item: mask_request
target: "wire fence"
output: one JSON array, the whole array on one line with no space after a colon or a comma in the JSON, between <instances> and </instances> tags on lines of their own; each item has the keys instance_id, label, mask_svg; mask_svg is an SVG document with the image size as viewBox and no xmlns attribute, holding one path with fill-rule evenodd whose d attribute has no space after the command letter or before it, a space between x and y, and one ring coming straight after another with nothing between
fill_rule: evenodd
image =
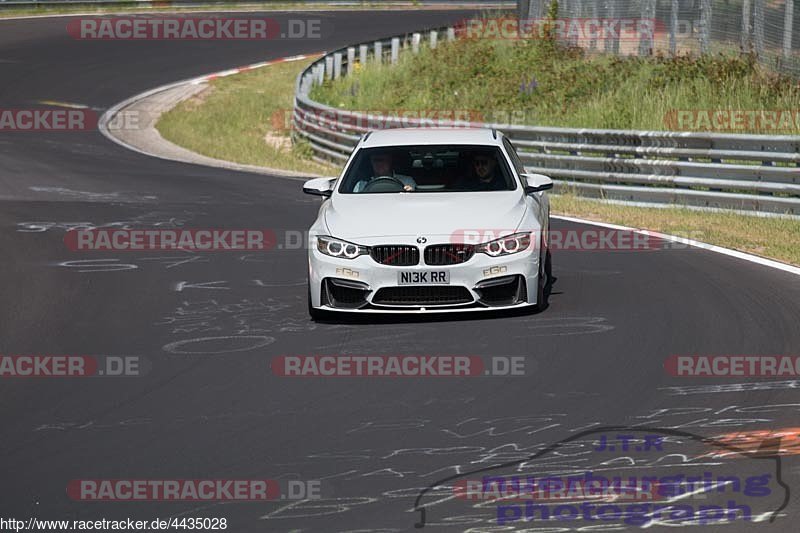
<instances>
[{"instance_id":1,"label":"wire fence","mask_svg":"<svg viewBox=\"0 0 800 533\"><path fill-rule=\"evenodd\" d=\"M558 18L564 21L589 20L611 21L638 20L653 21L653 32L643 32L641 37L635 41L616 38L594 39L572 43L589 48L598 48L603 51L623 55L645 55L658 52L670 54L702 54L738 51L755 54L759 62L777 71L800 78L800 14L796 17L796 0L558 0ZM520 19L541 19L547 16L551 0L518 0L518 15ZM571 38L566 30L564 39Z\"/></svg>"},{"instance_id":2,"label":"wire fence","mask_svg":"<svg viewBox=\"0 0 800 533\"><path fill-rule=\"evenodd\" d=\"M309 4L325 6L354 7L378 7L382 6L411 7L430 5L462 5L470 7L500 9L512 9L515 4L510 0L0 0L0 9L45 8L90 7L156 7L160 8L181 7L190 7L210 5L231 6L238 4L246 5L285 6L292 4Z\"/></svg>"}]
</instances>

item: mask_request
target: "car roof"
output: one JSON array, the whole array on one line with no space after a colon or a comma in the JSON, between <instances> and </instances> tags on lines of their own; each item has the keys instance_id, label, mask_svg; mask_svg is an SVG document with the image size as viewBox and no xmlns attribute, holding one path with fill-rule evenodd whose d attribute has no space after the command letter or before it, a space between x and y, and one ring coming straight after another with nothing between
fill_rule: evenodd
<instances>
[{"instance_id":1,"label":"car roof","mask_svg":"<svg viewBox=\"0 0 800 533\"><path fill-rule=\"evenodd\" d=\"M398 128L377 130L367 133L360 144L363 148L410 145L444 145L449 144L456 145L460 144L467 145L497 146L502 144L502 134L493 129L479 128L449 128L433 127L425 128L414 127L410 128Z\"/></svg>"}]
</instances>

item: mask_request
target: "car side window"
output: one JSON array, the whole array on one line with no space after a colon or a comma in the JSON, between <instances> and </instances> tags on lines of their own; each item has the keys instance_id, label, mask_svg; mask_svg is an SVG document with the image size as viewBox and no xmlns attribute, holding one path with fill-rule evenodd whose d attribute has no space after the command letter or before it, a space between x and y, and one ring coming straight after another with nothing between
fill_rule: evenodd
<instances>
[{"instance_id":1,"label":"car side window","mask_svg":"<svg viewBox=\"0 0 800 533\"><path fill-rule=\"evenodd\" d=\"M518 175L520 176L526 172L523 164L511 142L506 138L504 136L503 140L504 146Z\"/></svg>"}]
</instances>

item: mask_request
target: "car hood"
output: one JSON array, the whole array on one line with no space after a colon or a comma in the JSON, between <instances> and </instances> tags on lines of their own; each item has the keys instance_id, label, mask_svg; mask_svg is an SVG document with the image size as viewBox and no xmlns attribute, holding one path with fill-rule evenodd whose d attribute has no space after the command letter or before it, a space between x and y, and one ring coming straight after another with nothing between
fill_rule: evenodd
<instances>
[{"instance_id":1,"label":"car hood","mask_svg":"<svg viewBox=\"0 0 800 533\"><path fill-rule=\"evenodd\" d=\"M517 191L493 191L489 192L366 194L337 194L330 200L324 215L330 235L347 240L357 240L363 244L375 244L388 237L402 237L406 238L423 236L429 239L447 241L455 234L465 231L503 231L511 232L517 229L523 218L526 207L523 196Z\"/></svg>"}]
</instances>

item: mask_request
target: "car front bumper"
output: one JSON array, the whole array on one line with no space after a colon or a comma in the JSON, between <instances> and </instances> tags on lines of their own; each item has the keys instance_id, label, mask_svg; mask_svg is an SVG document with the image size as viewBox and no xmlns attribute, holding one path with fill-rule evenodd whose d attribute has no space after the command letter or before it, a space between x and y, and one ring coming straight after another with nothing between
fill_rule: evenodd
<instances>
[{"instance_id":1,"label":"car front bumper","mask_svg":"<svg viewBox=\"0 0 800 533\"><path fill-rule=\"evenodd\" d=\"M392 266L379 263L367 254L351 260L328 256L313 248L309 254L309 283L312 307L322 310L357 313L424 313L511 309L536 305L539 264L539 249L532 247L526 251L502 257L492 257L478 252L464 263L444 266L420 264L413 266ZM399 285L399 272L434 272L447 271L449 275L449 284Z\"/></svg>"}]
</instances>

